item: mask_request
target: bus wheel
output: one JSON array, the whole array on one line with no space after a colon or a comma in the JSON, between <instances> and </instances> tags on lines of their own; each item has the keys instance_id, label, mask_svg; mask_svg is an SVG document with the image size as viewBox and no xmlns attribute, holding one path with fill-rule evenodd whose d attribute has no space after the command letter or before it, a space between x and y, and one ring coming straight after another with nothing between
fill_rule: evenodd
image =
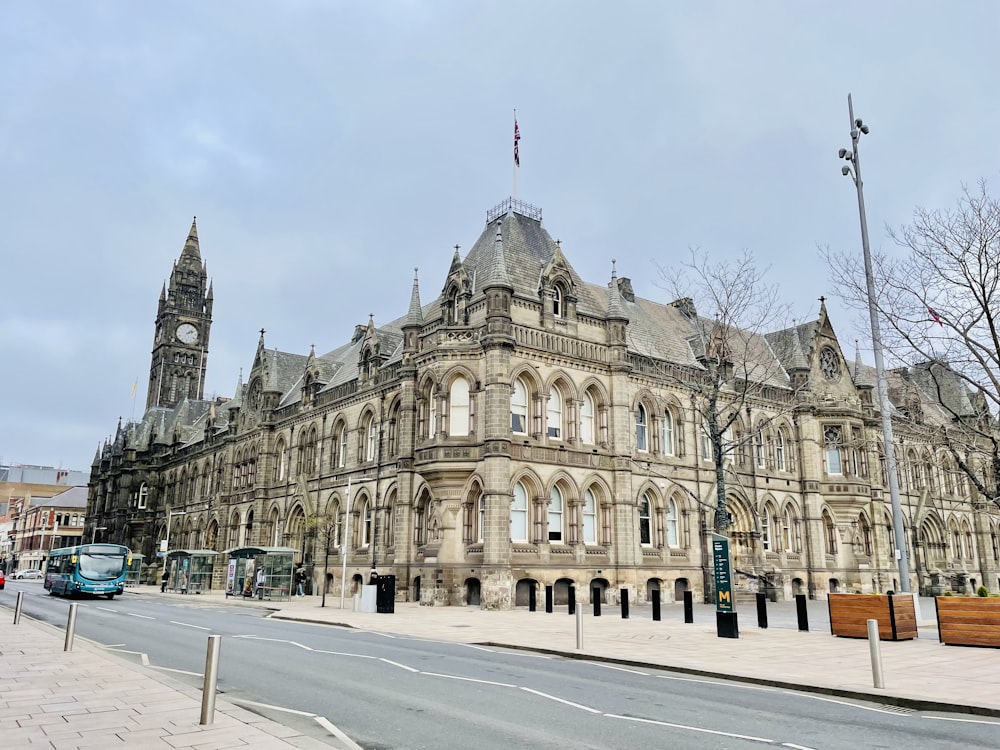
<instances>
[{"instance_id":1,"label":"bus wheel","mask_svg":"<svg viewBox=\"0 0 1000 750\"><path fill-rule=\"evenodd\" d=\"M106 596L108 600L113 600L115 593L107 593Z\"/></svg>"}]
</instances>

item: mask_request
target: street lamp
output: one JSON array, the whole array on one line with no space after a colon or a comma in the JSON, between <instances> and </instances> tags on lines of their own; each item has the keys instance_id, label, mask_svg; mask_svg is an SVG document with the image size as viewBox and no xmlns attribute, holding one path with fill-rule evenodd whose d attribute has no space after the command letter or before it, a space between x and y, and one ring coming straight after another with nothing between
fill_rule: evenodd
<instances>
[{"instance_id":1,"label":"street lamp","mask_svg":"<svg viewBox=\"0 0 1000 750\"><path fill-rule=\"evenodd\" d=\"M172 516L179 516L186 515L187 511L170 511L168 508L167 517L166 536L163 542L163 553L164 557L163 562L163 575L166 575L167 561L167 554L169 550L169 544L171 520Z\"/></svg>"},{"instance_id":2,"label":"street lamp","mask_svg":"<svg viewBox=\"0 0 1000 750\"><path fill-rule=\"evenodd\" d=\"M901 506L887 382L883 356L878 315L875 302L876 295L873 274L858 148L860 136L869 134L869 129L860 118L854 118L852 99L848 94L851 144L851 149L840 148L838 155L847 162L842 168L842 175L852 177L857 190L870 323L876 370L878 395L892 512L895 547L901 590L906 593L910 593L909 570Z\"/></svg>"},{"instance_id":3,"label":"street lamp","mask_svg":"<svg viewBox=\"0 0 1000 750\"><path fill-rule=\"evenodd\" d=\"M344 608L346 581L347 552L350 536L351 502L352 502L351 495L352 477L348 476L348 481L346 495L346 514L345 531L341 546L342 567L340 605L340 609ZM357 480L360 482L373 480L369 477L362 477ZM325 576L324 576L324 593L326 585Z\"/></svg>"}]
</instances>

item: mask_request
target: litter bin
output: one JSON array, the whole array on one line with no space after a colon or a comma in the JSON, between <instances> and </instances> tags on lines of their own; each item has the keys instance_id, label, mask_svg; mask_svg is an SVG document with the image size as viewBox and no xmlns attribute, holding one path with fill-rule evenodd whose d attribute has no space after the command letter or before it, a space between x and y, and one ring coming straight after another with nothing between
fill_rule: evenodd
<instances>
[{"instance_id":1,"label":"litter bin","mask_svg":"<svg viewBox=\"0 0 1000 750\"><path fill-rule=\"evenodd\" d=\"M376 609L377 613L394 613L394 608L396 581L394 575L379 575L376 584L377 589L376 598Z\"/></svg>"}]
</instances>

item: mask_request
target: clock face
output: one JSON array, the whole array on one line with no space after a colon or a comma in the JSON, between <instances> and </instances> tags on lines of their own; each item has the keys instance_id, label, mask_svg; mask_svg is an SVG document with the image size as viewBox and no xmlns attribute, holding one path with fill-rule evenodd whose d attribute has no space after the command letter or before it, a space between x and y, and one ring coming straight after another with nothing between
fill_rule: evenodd
<instances>
[{"instance_id":1,"label":"clock face","mask_svg":"<svg viewBox=\"0 0 1000 750\"><path fill-rule=\"evenodd\" d=\"M183 343L188 344L194 344L198 339L198 331L196 327L189 323L182 323L176 330L177 339Z\"/></svg>"},{"instance_id":2,"label":"clock face","mask_svg":"<svg viewBox=\"0 0 1000 750\"><path fill-rule=\"evenodd\" d=\"M827 346L821 350L819 360L820 368L825 378L832 382L838 380L840 376L840 364L839 359L835 351L831 347Z\"/></svg>"}]
</instances>

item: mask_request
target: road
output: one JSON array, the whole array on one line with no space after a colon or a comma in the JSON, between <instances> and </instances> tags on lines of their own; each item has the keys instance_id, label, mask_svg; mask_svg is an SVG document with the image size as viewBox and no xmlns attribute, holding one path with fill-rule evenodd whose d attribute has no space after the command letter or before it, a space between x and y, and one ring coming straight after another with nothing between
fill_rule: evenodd
<instances>
[{"instance_id":1,"label":"road","mask_svg":"<svg viewBox=\"0 0 1000 750\"><path fill-rule=\"evenodd\" d=\"M804 750L834 750L863 748L996 748L1000 742L1000 721L975 717L922 712L775 688L691 677L661 669L641 669L499 649L389 636L357 630L267 619L265 610L241 603L208 604L196 597L184 598L126 594L118 599L78 599L77 635L96 641L120 656L168 672L191 685L201 687L208 634L222 635L219 688L228 699L339 747L351 747L330 736L330 724L366 750L478 747L487 750L519 748L747 748L767 745ZM64 628L70 600L48 596L37 582L9 582L0 603L13 607L14 591L25 591L23 613Z\"/></svg>"}]
</instances>

